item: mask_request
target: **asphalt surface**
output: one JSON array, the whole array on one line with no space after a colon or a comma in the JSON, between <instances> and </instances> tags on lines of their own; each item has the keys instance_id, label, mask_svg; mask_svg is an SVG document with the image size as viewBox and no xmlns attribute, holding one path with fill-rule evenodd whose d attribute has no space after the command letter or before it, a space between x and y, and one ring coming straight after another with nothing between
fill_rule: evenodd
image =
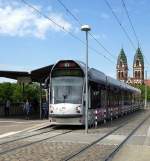
<instances>
[{"instance_id":1,"label":"asphalt surface","mask_svg":"<svg viewBox=\"0 0 150 161\"><path fill-rule=\"evenodd\" d=\"M0 136L4 135L0 137L0 161L56 161L65 160L66 157L70 155L75 154L81 149L86 146L90 144L94 141L103 136L126 121L130 121L125 126L119 129L115 132L101 141L91 147L75 157L70 160L77 161L86 161L104 160L121 141L126 138L126 137L139 122L150 113L150 110L137 112L105 124L100 125L97 129L90 129L88 134L85 134L83 127L75 126L48 127L40 130L27 131L4 137L5 134L13 132L21 131L27 129L34 129L36 125L42 124L47 122L47 120L42 121L38 120L37 121L27 120L7 120L9 121L0 119ZM150 140L149 138L150 134L150 126L149 128L150 118L145 123L128 141L121 149L113 159L115 161L149 161L150 155L149 150ZM11 140L13 142L7 142Z\"/></svg>"},{"instance_id":2,"label":"asphalt surface","mask_svg":"<svg viewBox=\"0 0 150 161\"><path fill-rule=\"evenodd\" d=\"M137 131L127 142L121 149L113 159L113 161L150 161L150 119L148 119Z\"/></svg>"},{"instance_id":3,"label":"asphalt surface","mask_svg":"<svg viewBox=\"0 0 150 161\"><path fill-rule=\"evenodd\" d=\"M49 121L50 120L31 120L21 119L7 118L3 119L5 118L0 118L0 138L5 136L10 135L14 133L21 132L19 131L25 130L30 128L34 128L35 127L43 124L43 126L46 122L48 125Z\"/></svg>"}]
</instances>

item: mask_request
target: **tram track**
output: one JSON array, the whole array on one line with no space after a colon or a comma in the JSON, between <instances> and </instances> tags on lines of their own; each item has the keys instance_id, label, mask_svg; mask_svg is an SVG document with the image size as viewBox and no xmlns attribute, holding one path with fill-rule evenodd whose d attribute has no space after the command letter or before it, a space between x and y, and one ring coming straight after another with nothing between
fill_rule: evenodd
<instances>
[{"instance_id":1,"label":"tram track","mask_svg":"<svg viewBox=\"0 0 150 161\"><path fill-rule=\"evenodd\" d=\"M0 156L3 155L4 155L10 152L23 148L30 146L37 143L43 142L50 139L63 135L64 135L73 131L74 130L68 130L61 133L59 133L55 135L48 137L43 138L45 139L39 139L39 140L28 143L19 142L17 141L21 141L19 140L23 141L23 139L31 138L36 136L51 132L58 131L54 129L52 130L51 130L48 132L42 132L38 134L35 134L28 136L16 139L6 142L0 144ZM2 150L4 149L4 145L5 145L5 149L8 149L6 150ZM12 143L17 143L13 145L14 144L9 144Z\"/></svg>"},{"instance_id":2,"label":"tram track","mask_svg":"<svg viewBox=\"0 0 150 161\"><path fill-rule=\"evenodd\" d=\"M111 161L113 158L117 153L129 139L132 135L133 136L134 133L147 121L150 117L150 115L149 115L139 124L137 124L139 125L135 127L131 132L130 134L129 132L129 134L116 148L112 151L113 152L109 154L104 161Z\"/></svg>"},{"instance_id":3,"label":"tram track","mask_svg":"<svg viewBox=\"0 0 150 161\"><path fill-rule=\"evenodd\" d=\"M0 145L0 158L3 160L1 161L9 159L12 160L15 158L19 158L21 154L22 156L23 154L27 161L31 158L34 160L39 160L43 157L45 157L45 160L50 160L48 161L56 160L58 161L67 159L68 158L68 160L73 160L77 161L82 160L104 160L113 150L117 148L117 145L116 147L112 146L107 148L110 148L110 151L108 152L106 147L106 151L104 151L105 147L101 146L101 149L100 147L97 143L102 141L102 143L104 139L112 135L109 133L115 134L115 135L119 132L123 132L119 129L122 128L124 133L124 129L126 131L125 132L134 125L134 126L138 124L142 121L145 116L149 116L149 112L148 114L144 112L141 116L141 114L136 117L132 117L137 115L130 115L130 117L125 120L121 118L122 122L118 123L116 128L113 127L115 125L111 124L114 129L110 128L112 129L108 131L104 128L103 135L100 139L93 142L92 143L94 144L74 143L70 142L66 143L66 141L62 141L60 140L66 137L67 137L67 133L70 133L74 131L73 127L67 129L63 127L62 128L58 128L58 127L51 132L51 131L46 133L45 129L44 131L44 135L41 135L43 133L41 132L40 137L38 137L38 134L33 136L34 137L30 136L29 139L25 138L20 138L21 140L10 142L6 144ZM90 151L89 155L92 154L94 158L94 159L88 158L87 156L89 149ZM80 149L84 149L80 153L76 155L69 159L68 156L69 157L78 152L82 150ZM133 122L129 127L125 128L124 127L126 124ZM96 159L96 158L100 157L103 152L104 155L103 159ZM95 135L94 134L92 128L91 134ZM31 153L29 156L29 151L31 151ZM106 134L105 138L103 138L105 134ZM95 157L95 153L98 157ZM61 138L61 135L65 135L63 136ZM102 147L103 149L104 147L103 151L102 153ZM77 131L78 134L78 130L74 130ZM72 136L72 134L70 135L68 136ZM94 154L93 151L95 151L95 152ZM117 130L118 127L118 132ZM56 134L55 132L56 129ZM47 136L50 135L52 136ZM24 141L22 140L25 139ZM84 148L87 147L86 149ZM25 155L28 154L27 156Z\"/></svg>"},{"instance_id":4,"label":"tram track","mask_svg":"<svg viewBox=\"0 0 150 161\"><path fill-rule=\"evenodd\" d=\"M11 139L12 137L11 136L9 141L0 142L0 147L2 145L17 141L24 139L30 138L30 137L37 136L37 135L41 135L49 132L55 131L55 129L47 130L43 132L35 133L35 134L27 135L27 136L20 137L20 136L18 137L18 134L15 137L18 137L18 138L15 139ZM26 132L21 132L21 133L19 133L19 135L23 133L24 136L26 133L29 133L27 131ZM37 131L37 130L36 130ZM14 136L13 137L14 137Z\"/></svg>"},{"instance_id":5,"label":"tram track","mask_svg":"<svg viewBox=\"0 0 150 161\"><path fill-rule=\"evenodd\" d=\"M131 123L131 120L129 120L127 121L116 128L112 130L103 136L99 138L91 143L87 145L86 145L80 149L76 151L76 152L69 155L63 158L61 161L65 161L76 160L76 158L78 158L77 160L81 160L77 157L79 156L83 154L88 150L94 146L98 143L105 139L109 136L111 135L120 129L124 127L130 123ZM142 126L144 122L148 120L150 118L150 114L147 116L143 118L145 119L141 120L143 121L139 123L138 126L136 126L126 138L117 146L115 146L115 148L107 155L105 156L108 156L101 160L107 161L111 160L111 159L120 149L129 138ZM102 149L99 149L99 153L100 151Z\"/></svg>"}]
</instances>

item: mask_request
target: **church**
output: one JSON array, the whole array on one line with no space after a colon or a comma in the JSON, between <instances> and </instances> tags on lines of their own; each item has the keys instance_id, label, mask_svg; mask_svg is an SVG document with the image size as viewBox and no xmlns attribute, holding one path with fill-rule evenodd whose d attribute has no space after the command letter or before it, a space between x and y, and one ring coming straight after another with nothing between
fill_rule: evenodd
<instances>
[{"instance_id":1,"label":"church","mask_svg":"<svg viewBox=\"0 0 150 161\"><path fill-rule=\"evenodd\" d=\"M126 82L128 84L138 84L140 85L145 83L144 78L144 60L143 55L140 48L138 47L134 56L133 65L133 77L129 77L128 74L128 64L126 55L123 48L121 50L118 57L116 69L117 74L115 75L117 75L117 79L121 81Z\"/></svg>"}]
</instances>

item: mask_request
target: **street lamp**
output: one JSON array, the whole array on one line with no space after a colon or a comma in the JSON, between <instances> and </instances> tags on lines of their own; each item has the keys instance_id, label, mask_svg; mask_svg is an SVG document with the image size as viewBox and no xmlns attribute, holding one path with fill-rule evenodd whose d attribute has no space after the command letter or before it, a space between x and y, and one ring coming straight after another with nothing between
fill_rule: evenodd
<instances>
[{"instance_id":1,"label":"street lamp","mask_svg":"<svg viewBox=\"0 0 150 161\"><path fill-rule=\"evenodd\" d=\"M85 115L85 132L88 133L88 99L89 101L88 96L88 31L92 30L91 29L89 25L84 25L82 26L81 27L81 31L85 31L86 33L86 72L85 73L86 77L85 75L86 79L86 100Z\"/></svg>"},{"instance_id":2,"label":"street lamp","mask_svg":"<svg viewBox=\"0 0 150 161\"><path fill-rule=\"evenodd\" d=\"M145 108L147 108L147 83L146 85L147 82L145 82ZM147 81L147 71L145 71L145 80Z\"/></svg>"}]
</instances>

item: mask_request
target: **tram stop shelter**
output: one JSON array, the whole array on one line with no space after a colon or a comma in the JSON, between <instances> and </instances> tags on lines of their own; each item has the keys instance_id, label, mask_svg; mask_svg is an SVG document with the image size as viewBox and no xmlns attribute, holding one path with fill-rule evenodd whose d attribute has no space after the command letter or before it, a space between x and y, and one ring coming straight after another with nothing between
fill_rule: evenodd
<instances>
[{"instance_id":1,"label":"tram stop shelter","mask_svg":"<svg viewBox=\"0 0 150 161\"><path fill-rule=\"evenodd\" d=\"M49 79L51 68L52 70L53 65L49 65L47 66L33 70L31 72L15 71L0 71L0 77L1 77L17 80L17 84L18 82L21 87L22 85L22 89L24 93L25 84L30 84L34 82L39 83L40 85L41 92L39 100L40 104L39 108L41 109L39 109L40 113L39 115L41 118L41 110L42 92L42 88L48 88ZM0 111L1 115L0 116L5 112L2 112L2 108L0 104ZM17 110L13 110L17 112ZM15 108L14 106L13 108ZM17 113L15 113L17 114L19 113Z\"/></svg>"}]
</instances>

